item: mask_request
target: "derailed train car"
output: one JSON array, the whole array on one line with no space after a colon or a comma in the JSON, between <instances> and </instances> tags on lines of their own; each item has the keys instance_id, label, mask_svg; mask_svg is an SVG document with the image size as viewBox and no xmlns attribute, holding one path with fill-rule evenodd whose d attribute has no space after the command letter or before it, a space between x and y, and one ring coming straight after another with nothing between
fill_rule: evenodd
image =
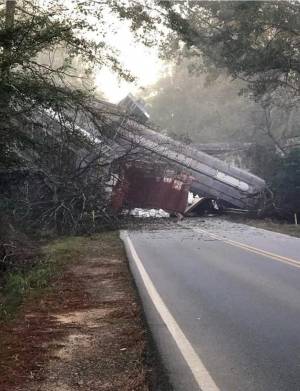
<instances>
[{"instance_id":1,"label":"derailed train car","mask_svg":"<svg viewBox=\"0 0 300 391\"><path fill-rule=\"evenodd\" d=\"M115 211L130 210L135 208L148 209L162 209L167 212L172 213L176 212L184 214L186 210L188 199L188 195L193 178L181 172L168 169L162 166L150 164L145 162L136 162L133 164L128 164L124 166L116 184L113 189L112 196L112 206Z\"/></svg>"},{"instance_id":2,"label":"derailed train car","mask_svg":"<svg viewBox=\"0 0 300 391\"><path fill-rule=\"evenodd\" d=\"M130 95L122 101L120 106L97 100L91 101L90 111L99 116L99 128L104 130L99 136L98 130L95 126L95 117L91 119L86 115L76 113L76 129L93 141L92 145L95 150L92 155L92 160L96 156L104 158L106 163L115 160L127 153L131 154L133 150L140 151L139 156L140 162L145 163L145 167L150 164L157 168L163 160L167 168L173 168L175 172L185 175L193 180L183 184L185 193L188 185L190 191L200 196L217 200L230 206L245 209L257 210L266 193L266 185L264 180L246 171L232 166L195 148L179 142L155 130L155 126L149 121L149 117L142 103ZM56 129L57 118L55 113L49 113L45 111L39 114L41 123L47 124L52 130L54 137L59 137L59 133ZM175 185L168 190L174 199L180 199L184 196L179 194ZM74 151L81 161L85 153L85 147L81 146L82 151ZM65 113L67 120L75 115L72 111ZM159 208L158 199L153 191L152 198ZM163 189L168 187L164 181L165 175L161 175ZM147 195L147 204L151 205L150 199ZM143 203L141 196L136 202ZM169 198L164 195L164 202ZM116 169L120 172L120 166ZM89 164L88 160L85 164Z\"/></svg>"},{"instance_id":3,"label":"derailed train car","mask_svg":"<svg viewBox=\"0 0 300 391\"><path fill-rule=\"evenodd\" d=\"M118 134L118 138L130 143L134 143L138 146L152 152L155 156L168 161L172 164L179 167L193 177L193 181L189 190L201 197L208 197L238 208L254 210L259 208L263 199L265 198L266 184L264 180L244 170L234 167L223 161L207 154L197 149L174 140L150 128L151 125L141 123L132 119L127 119L126 126L120 127ZM140 119L146 119L145 111L140 101L135 106L135 98L131 95L126 99L127 109L134 110L134 114L138 116L139 111L141 112ZM124 100L121 105L124 107Z\"/></svg>"}]
</instances>

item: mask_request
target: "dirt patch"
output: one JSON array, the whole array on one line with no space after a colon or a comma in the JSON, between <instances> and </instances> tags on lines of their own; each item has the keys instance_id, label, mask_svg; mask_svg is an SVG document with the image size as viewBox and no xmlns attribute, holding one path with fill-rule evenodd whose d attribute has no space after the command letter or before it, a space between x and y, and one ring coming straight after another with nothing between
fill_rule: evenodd
<instances>
[{"instance_id":1,"label":"dirt patch","mask_svg":"<svg viewBox=\"0 0 300 391\"><path fill-rule=\"evenodd\" d=\"M95 236L91 238L81 239L80 252L76 251L76 257L63 273L52 282L52 287L40 297L32 297L25 302L17 319L0 326L1 347L0 354L0 391L23 391L124 390L171 390L167 379L163 372L157 355L150 341L150 336L142 318L141 311L128 267L122 244L116 232ZM69 241L68 248L73 251Z\"/></svg>"}]
</instances>

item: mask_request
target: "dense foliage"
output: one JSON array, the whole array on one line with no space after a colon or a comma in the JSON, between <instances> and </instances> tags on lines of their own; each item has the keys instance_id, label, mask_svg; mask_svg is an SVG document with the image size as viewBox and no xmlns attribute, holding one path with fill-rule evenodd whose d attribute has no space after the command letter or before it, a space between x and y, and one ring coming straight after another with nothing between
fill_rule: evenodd
<instances>
[{"instance_id":1,"label":"dense foliage","mask_svg":"<svg viewBox=\"0 0 300 391\"><path fill-rule=\"evenodd\" d=\"M278 205L281 214L287 214L292 218L294 213L300 213L300 196L299 198L300 190L300 149L294 149L285 156L276 160L273 170L273 175L270 179L270 183L274 192L275 200L275 204Z\"/></svg>"},{"instance_id":2,"label":"dense foliage","mask_svg":"<svg viewBox=\"0 0 300 391\"><path fill-rule=\"evenodd\" d=\"M58 113L64 109L76 106L82 106L92 91L85 88L78 82L87 79L95 66L106 65L118 72L124 77L130 78L129 73L123 70L111 48L104 44L100 38L90 40L89 36L96 37L99 33L103 38L103 25L98 7L87 6L89 2L71 2L69 8L60 1L49 1L45 7L34 2L24 0L7 2L7 7L2 7L0 15L0 46L1 50L0 65L0 164L6 167L16 160L16 148L20 147L29 139L20 128L24 116L29 119L37 110L51 109ZM93 21L88 21L87 14L93 11ZM75 69L78 65L78 60L82 64L80 69Z\"/></svg>"},{"instance_id":3,"label":"dense foliage","mask_svg":"<svg viewBox=\"0 0 300 391\"><path fill-rule=\"evenodd\" d=\"M16 224L37 231L41 229L55 230L62 233L89 231L97 222L112 223L108 208L106 188L114 164L120 164L121 156L110 156L94 136L113 135L117 129L101 119L101 109L91 110L94 100L93 71L104 65L128 81L134 78L119 63L116 50L106 43L107 25L108 16L113 13L130 19L135 30L143 27L140 7L124 6L116 1L72 1L52 0L39 2L27 0L11 0L2 5L0 12L0 181L0 218L10 216ZM78 123L83 123L85 128L91 131L92 138L80 130Z\"/></svg>"},{"instance_id":4,"label":"dense foliage","mask_svg":"<svg viewBox=\"0 0 300 391\"><path fill-rule=\"evenodd\" d=\"M183 49L188 48L202 56L201 62L203 66L225 69L234 77L247 81L249 89L257 99L277 93L293 101L298 99L300 86L299 48L300 30L300 9L297 1L225 1L214 1L174 2L160 1L161 6L167 10L167 22L169 27L177 33L179 40L184 43Z\"/></svg>"}]
</instances>

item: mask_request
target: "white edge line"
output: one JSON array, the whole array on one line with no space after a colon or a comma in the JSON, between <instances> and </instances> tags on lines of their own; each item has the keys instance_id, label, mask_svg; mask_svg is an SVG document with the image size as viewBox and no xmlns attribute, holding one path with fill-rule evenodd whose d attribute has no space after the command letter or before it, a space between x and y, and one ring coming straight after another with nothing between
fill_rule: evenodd
<instances>
[{"instance_id":1,"label":"white edge line","mask_svg":"<svg viewBox=\"0 0 300 391\"><path fill-rule=\"evenodd\" d=\"M144 267L135 249L127 231L121 231L121 239L124 241L125 247L129 254L131 259L133 259L140 274L142 280L150 298L173 338L178 348L190 369L199 387L202 391L220 391L200 358L197 354L170 312L156 289Z\"/></svg>"}]
</instances>

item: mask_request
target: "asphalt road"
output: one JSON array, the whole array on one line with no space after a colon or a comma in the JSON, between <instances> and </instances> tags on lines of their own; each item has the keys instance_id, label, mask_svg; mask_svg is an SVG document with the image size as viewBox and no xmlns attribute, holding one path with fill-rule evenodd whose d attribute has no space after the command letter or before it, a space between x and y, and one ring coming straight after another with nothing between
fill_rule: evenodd
<instances>
[{"instance_id":1,"label":"asphalt road","mask_svg":"<svg viewBox=\"0 0 300 391\"><path fill-rule=\"evenodd\" d=\"M123 234L132 269L143 303L147 319L175 389L187 391L199 390L208 391L222 390L227 391L300 391L300 239L255 228L211 218L207 219L192 219L175 228L150 231L133 231Z\"/></svg>"}]
</instances>

